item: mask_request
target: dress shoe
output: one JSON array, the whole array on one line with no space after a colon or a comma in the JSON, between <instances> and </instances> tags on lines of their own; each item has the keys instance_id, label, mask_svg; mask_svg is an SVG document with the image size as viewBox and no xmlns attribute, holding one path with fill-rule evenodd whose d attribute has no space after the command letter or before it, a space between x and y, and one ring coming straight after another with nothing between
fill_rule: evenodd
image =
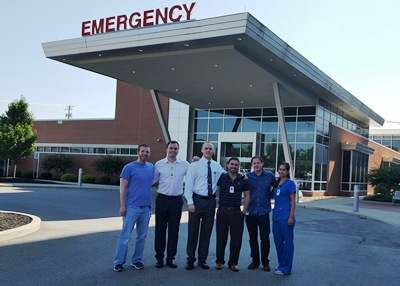
<instances>
[{"instance_id":1,"label":"dress shoe","mask_svg":"<svg viewBox=\"0 0 400 286\"><path fill-rule=\"evenodd\" d=\"M188 270L193 270L194 268L194 263L192 262L187 262L185 269Z\"/></svg>"},{"instance_id":2,"label":"dress shoe","mask_svg":"<svg viewBox=\"0 0 400 286\"><path fill-rule=\"evenodd\" d=\"M200 268L207 270L209 269L209 267L207 263L208 262L199 262L198 265Z\"/></svg>"},{"instance_id":3,"label":"dress shoe","mask_svg":"<svg viewBox=\"0 0 400 286\"><path fill-rule=\"evenodd\" d=\"M237 266L233 264L229 266L229 269L235 272L238 272L239 270Z\"/></svg>"},{"instance_id":4,"label":"dress shoe","mask_svg":"<svg viewBox=\"0 0 400 286\"><path fill-rule=\"evenodd\" d=\"M269 272L271 271L271 268L269 264L265 265L264 264L263 269L264 271Z\"/></svg>"},{"instance_id":5,"label":"dress shoe","mask_svg":"<svg viewBox=\"0 0 400 286\"><path fill-rule=\"evenodd\" d=\"M259 268L259 264L257 264L253 262L252 263L248 265L247 269L251 270L256 269L257 269Z\"/></svg>"},{"instance_id":6,"label":"dress shoe","mask_svg":"<svg viewBox=\"0 0 400 286\"><path fill-rule=\"evenodd\" d=\"M163 259L157 259L156 266L156 268L162 268L164 265Z\"/></svg>"},{"instance_id":7,"label":"dress shoe","mask_svg":"<svg viewBox=\"0 0 400 286\"><path fill-rule=\"evenodd\" d=\"M216 269L219 270L223 269L223 263L218 262L217 264L216 262Z\"/></svg>"},{"instance_id":8,"label":"dress shoe","mask_svg":"<svg viewBox=\"0 0 400 286\"><path fill-rule=\"evenodd\" d=\"M166 265L170 267L171 268L177 268L177 264L174 263L174 261L167 261Z\"/></svg>"}]
</instances>

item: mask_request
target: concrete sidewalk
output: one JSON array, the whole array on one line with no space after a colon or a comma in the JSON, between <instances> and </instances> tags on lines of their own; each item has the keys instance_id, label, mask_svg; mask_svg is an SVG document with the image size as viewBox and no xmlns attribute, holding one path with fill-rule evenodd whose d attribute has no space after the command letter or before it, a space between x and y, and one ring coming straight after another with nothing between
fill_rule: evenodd
<instances>
[{"instance_id":1,"label":"concrete sidewalk","mask_svg":"<svg viewBox=\"0 0 400 286\"><path fill-rule=\"evenodd\" d=\"M354 201L354 197L338 197L340 198L335 198L315 200L306 202L301 202L301 198L297 206L298 207L320 210L329 211L351 215L366 218L377 220L387 223L394 226L400 226L400 204L395 204L384 202L368 201L364 200L360 196L358 211L354 211Z\"/></svg>"}]
</instances>

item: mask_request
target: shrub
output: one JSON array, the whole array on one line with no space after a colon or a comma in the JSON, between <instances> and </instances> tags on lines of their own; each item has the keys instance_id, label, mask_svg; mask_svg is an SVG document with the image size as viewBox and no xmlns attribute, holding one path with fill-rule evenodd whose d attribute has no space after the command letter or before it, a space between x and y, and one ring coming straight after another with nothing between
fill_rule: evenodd
<instances>
[{"instance_id":1,"label":"shrub","mask_svg":"<svg viewBox=\"0 0 400 286\"><path fill-rule=\"evenodd\" d=\"M61 181L72 182L77 182L78 180L78 176L74 174L70 173L68 173L64 174L61 178Z\"/></svg>"},{"instance_id":2,"label":"shrub","mask_svg":"<svg viewBox=\"0 0 400 286\"><path fill-rule=\"evenodd\" d=\"M88 175L83 175L82 178L82 183L95 183L96 179L93 175L87 174Z\"/></svg>"},{"instance_id":3,"label":"shrub","mask_svg":"<svg viewBox=\"0 0 400 286\"><path fill-rule=\"evenodd\" d=\"M40 179L45 179L49 180L52 179L52 173L48 172L44 172L40 174Z\"/></svg>"},{"instance_id":4,"label":"shrub","mask_svg":"<svg viewBox=\"0 0 400 286\"><path fill-rule=\"evenodd\" d=\"M21 177L24 178L33 178L34 176L34 175L33 171L25 171L21 172Z\"/></svg>"},{"instance_id":5,"label":"shrub","mask_svg":"<svg viewBox=\"0 0 400 286\"><path fill-rule=\"evenodd\" d=\"M124 159L120 157L116 156L106 155L107 156L102 156L98 159L92 162L92 165L98 173L101 173L105 175L109 178L109 183L105 183L105 184L109 184L113 182L115 177L120 174L123 168L126 163Z\"/></svg>"},{"instance_id":6,"label":"shrub","mask_svg":"<svg viewBox=\"0 0 400 286\"><path fill-rule=\"evenodd\" d=\"M22 175L22 171L18 170L16 170L15 173L15 177L21 177Z\"/></svg>"},{"instance_id":7,"label":"shrub","mask_svg":"<svg viewBox=\"0 0 400 286\"><path fill-rule=\"evenodd\" d=\"M108 177L100 177L98 181L99 184L109 184L111 183L111 179Z\"/></svg>"},{"instance_id":8,"label":"shrub","mask_svg":"<svg viewBox=\"0 0 400 286\"><path fill-rule=\"evenodd\" d=\"M48 155L42 160L41 165L43 169L44 170L48 172L54 171L56 175L57 179L58 178L60 173L65 173L68 168L72 166L72 160L70 156L61 153L59 154L52 154Z\"/></svg>"}]
</instances>

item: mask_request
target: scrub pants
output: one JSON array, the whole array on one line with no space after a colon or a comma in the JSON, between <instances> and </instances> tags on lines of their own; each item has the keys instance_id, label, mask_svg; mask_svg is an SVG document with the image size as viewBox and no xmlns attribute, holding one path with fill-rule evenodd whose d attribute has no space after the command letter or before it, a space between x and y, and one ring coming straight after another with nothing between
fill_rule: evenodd
<instances>
[{"instance_id":1,"label":"scrub pants","mask_svg":"<svg viewBox=\"0 0 400 286\"><path fill-rule=\"evenodd\" d=\"M287 219L283 219L285 220L273 221L273 228L272 226L274 240L277 253L278 261L279 264L277 269L286 274L290 274L292 269L293 260L294 254L294 223L291 227L287 225Z\"/></svg>"}]
</instances>

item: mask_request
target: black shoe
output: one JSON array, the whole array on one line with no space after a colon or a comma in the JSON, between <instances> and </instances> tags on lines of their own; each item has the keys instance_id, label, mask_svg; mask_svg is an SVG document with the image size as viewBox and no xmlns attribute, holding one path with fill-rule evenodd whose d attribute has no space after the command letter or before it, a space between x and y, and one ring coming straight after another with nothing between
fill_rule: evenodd
<instances>
[{"instance_id":1,"label":"black shoe","mask_svg":"<svg viewBox=\"0 0 400 286\"><path fill-rule=\"evenodd\" d=\"M157 268L162 268L164 265L163 259L159 258L158 260L157 258L156 267Z\"/></svg>"},{"instance_id":2,"label":"black shoe","mask_svg":"<svg viewBox=\"0 0 400 286\"><path fill-rule=\"evenodd\" d=\"M258 269L259 268L259 264L257 264L253 262L247 267L249 270Z\"/></svg>"},{"instance_id":3,"label":"black shoe","mask_svg":"<svg viewBox=\"0 0 400 286\"><path fill-rule=\"evenodd\" d=\"M175 264L173 260L171 261L167 261L166 264L168 266L171 268L177 268L177 264Z\"/></svg>"},{"instance_id":4,"label":"black shoe","mask_svg":"<svg viewBox=\"0 0 400 286\"><path fill-rule=\"evenodd\" d=\"M207 270L209 269L209 267L207 263L208 262L199 262L198 265L200 268Z\"/></svg>"},{"instance_id":5,"label":"black shoe","mask_svg":"<svg viewBox=\"0 0 400 286\"><path fill-rule=\"evenodd\" d=\"M185 269L188 270L193 270L194 268L194 263L192 262L187 262Z\"/></svg>"}]
</instances>

